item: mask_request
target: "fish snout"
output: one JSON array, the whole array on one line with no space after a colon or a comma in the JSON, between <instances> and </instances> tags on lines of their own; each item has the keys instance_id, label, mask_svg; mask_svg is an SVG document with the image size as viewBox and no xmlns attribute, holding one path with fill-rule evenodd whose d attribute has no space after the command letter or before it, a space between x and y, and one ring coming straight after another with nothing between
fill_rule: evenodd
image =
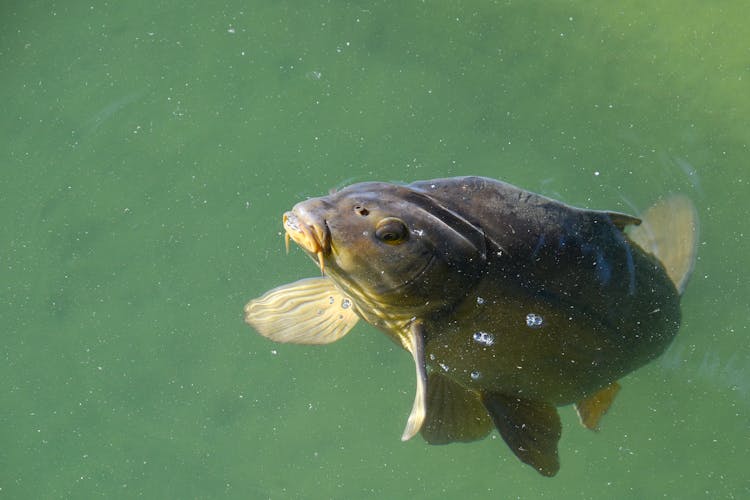
<instances>
[{"instance_id":1,"label":"fish snout","mask_svg":"<svg viewBox=\"0 0 750 500\"><path fill-rule=\"evenodd\" d=\"M305 213L299 213L296 210L287 212L283 216L283 226L286 232L285 237L285 241L288 249L288 243L290 238L301 247L312 255L316 255L319 266L324 272L324 256L328 255L331 251L331 243L330 232L324 219L314 220Z\"/></svg>"}]
</instances>

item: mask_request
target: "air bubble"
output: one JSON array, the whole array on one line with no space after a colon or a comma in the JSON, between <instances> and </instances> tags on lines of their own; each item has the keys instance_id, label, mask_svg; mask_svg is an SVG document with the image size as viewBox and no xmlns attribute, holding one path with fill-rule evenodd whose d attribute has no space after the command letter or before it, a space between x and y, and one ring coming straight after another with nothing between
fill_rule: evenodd
<instances>
[{"instance_id":1,"label":"air bubble","mask_svg":"<svg viewBox=\"0 0 750 500\"><path fill-rule=\"evenodd\" d=\"M333 296L329 296L329 304L333 304L335 302L335 298Z\"/></svg>"},{"instance_id":2,"label":"air bubble","mask_svg":"<svg viewBox=\"0 0 750 500\"><path fill-rule=\"evenodd\" d=\"M491 333L480 331L473 333L473 340L478 343L485 346L490 346L494 344L494 337Z\"/></svg>"},{"instance_id":3,"label":"air bubble","mask_svg":"<svg viewBox=\"0 0 750 500\"><path fill-rule=\"evenodd\" d=\"M526 317L526 323L528 327L536 329L542 326L544 321L542 316L534 313L529 313Z\"/></svg>"},{"instance_id":4,"label":"air bubble","mask_svg":"<svg viewBox=\"0 0 750 500\"><path fill-rule=\"evenodd\" d=\"M476 303L479 305L483 305L485 302L485 300L481 297L478 296L476 299Z\"/></svg>"},{"instance_id":5,"label":"air bubble","mask_svg":"<svg viewBox=\"0 0 750 500\"><path fill-rule=\"evenodd\" d=\"M352 304L350 299L349 298L345 298L342 300L341 307L344 309L348 309Z\"/></svg>"},{"instance_id":6,"label":"air bubble","mask_svg":"<svg viewBox=\"0 0 750 500\"><path fill-rule=\"evenodd\" d=\"M481 378L481 372L477 371L472 371L470 374L471 379L476 381L477 380Z\"/></svg>"}]
</instances>

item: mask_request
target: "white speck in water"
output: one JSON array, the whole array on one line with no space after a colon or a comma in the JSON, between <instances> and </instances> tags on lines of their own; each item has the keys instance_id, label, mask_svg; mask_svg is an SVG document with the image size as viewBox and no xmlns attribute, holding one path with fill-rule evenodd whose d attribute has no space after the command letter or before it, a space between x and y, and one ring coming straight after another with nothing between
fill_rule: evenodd
<instances>
[{"instance_id":1,"label":"white speck in water","mask_svg":"<svg viewBox=\"0 0 750 500\"><path fill-rule=\"evenodd\" d=\"M476 300L476 303L479 305L483 305L485 302L485 300L481 297L478 296Z\"/></svg>"},{"instance_id":2,"label":"white speck in water","mask_svg":"<svg viewBox=\"0 0 750 500\"><path fill-rule=\"evenodd\" d=\"M449 371L449 367L446 365L442 363L439 363L439 365L443 371L447 372Z\"/></svg>"},{"instance_id":3,"label":"white speck in water","mask_svg":"<svg viewBox=\"0 0 750 500\"><path fill-rule=\"evenodd\" d=\"M494 337L491 333L480 331L473 333L473 340L478 343L485 346L490 346L494 344Z\"/></svg>"},{"instance_id":4,"label":"white speck in water","mask_svg":"<svg viewBox=\"0 0 750 500\"><path fill-rule=\"evenodd\" d=\"M526 323L528 327L536 329L542 326L544 321L542 316L534 313L529 313L526 317Z\"/></svg>"},{"instance_id":5,"label":"white speck in water","mask_svg":"<svg viewBox=\"0 0 750 500\"><path fill-rule=\"evenodd\" d=\"M351 308L351 300L348 298L344 298L342 301L341 306L343 309L348 309L350 306Z\"/></svg>"},{"instance_id":6,"label":"white speck in water","mask_svg":"<svg viewBox=\"0 0 750 500\"><path fill-rule=\"evenodd\" d=\"M477 380L481 378L481 373L478 371L472 371L470 374L471 379L473 380Z\"/></svg>"}]
</instances>

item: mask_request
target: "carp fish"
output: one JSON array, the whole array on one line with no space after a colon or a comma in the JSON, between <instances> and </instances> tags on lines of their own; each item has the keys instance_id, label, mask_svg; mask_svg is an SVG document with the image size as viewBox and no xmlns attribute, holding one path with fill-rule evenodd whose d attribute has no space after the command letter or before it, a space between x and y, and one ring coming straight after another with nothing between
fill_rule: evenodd
<instances>
[{"instance_id":1,"label":"carp fish","mask_svg":"<svg viewBox=\"0 0 750 500\"><path fill-rule=\"evenodd\" d=\"M676 336L680 322L679 300L694 265L697 236L697 215L690 200L678 194L658 202L639 218L616 212L579 209L494 179L479 177L455 177L415 182L407 185L376 182L357 183L326 196L300 202L282 216L288 252L290 238L310 256L323 274L276 288L245 305L245 321L262 335L277 342L324 345L344 337L361 319L381 330L412 355L416 374L416 395L401 440L408 440L419 432L430 445L482 439L496 428L513 453L544 476L554 476L560 468L558 447L562 429L557 407L574 404L584 427L595 430L620 388L617 380L659 356Z\"/></svg>"}]
</instances>

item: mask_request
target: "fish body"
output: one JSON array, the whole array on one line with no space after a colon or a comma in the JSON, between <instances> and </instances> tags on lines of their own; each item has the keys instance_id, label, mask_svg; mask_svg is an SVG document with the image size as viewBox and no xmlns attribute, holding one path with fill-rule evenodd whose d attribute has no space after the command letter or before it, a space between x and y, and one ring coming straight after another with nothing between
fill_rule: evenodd
<instances>
[{"instance_id":1,"label":"fish body","mask_svg":"<svg viewBox=\"0 0 750 500\"><path fill-rule=\"evenodd\" d=\"M556 406L575 404L584 425L594 429L619 390L618 379L660 355L678 332L680 320L679 298L692 268L695 251L695 211L685 197L657 205L646 221L620 213L579 209L496 180L478 177L455 177L401 185L372 182L355 184L327 196L298 203L283 219L287 235L309 253L325 275L281 287L247 304L245 319L263 335L280 342L327 343L344 336L360 318L377 327L413 355L418 391L402 439L420 432L428 442L436 444L480 439L496 427L515 454L545 475L554 475L559 468L557 445L561 431ZM651 219L663 225L665 220L679 219L672 227L656 228Z\"/></svg>"}]
</instances>

